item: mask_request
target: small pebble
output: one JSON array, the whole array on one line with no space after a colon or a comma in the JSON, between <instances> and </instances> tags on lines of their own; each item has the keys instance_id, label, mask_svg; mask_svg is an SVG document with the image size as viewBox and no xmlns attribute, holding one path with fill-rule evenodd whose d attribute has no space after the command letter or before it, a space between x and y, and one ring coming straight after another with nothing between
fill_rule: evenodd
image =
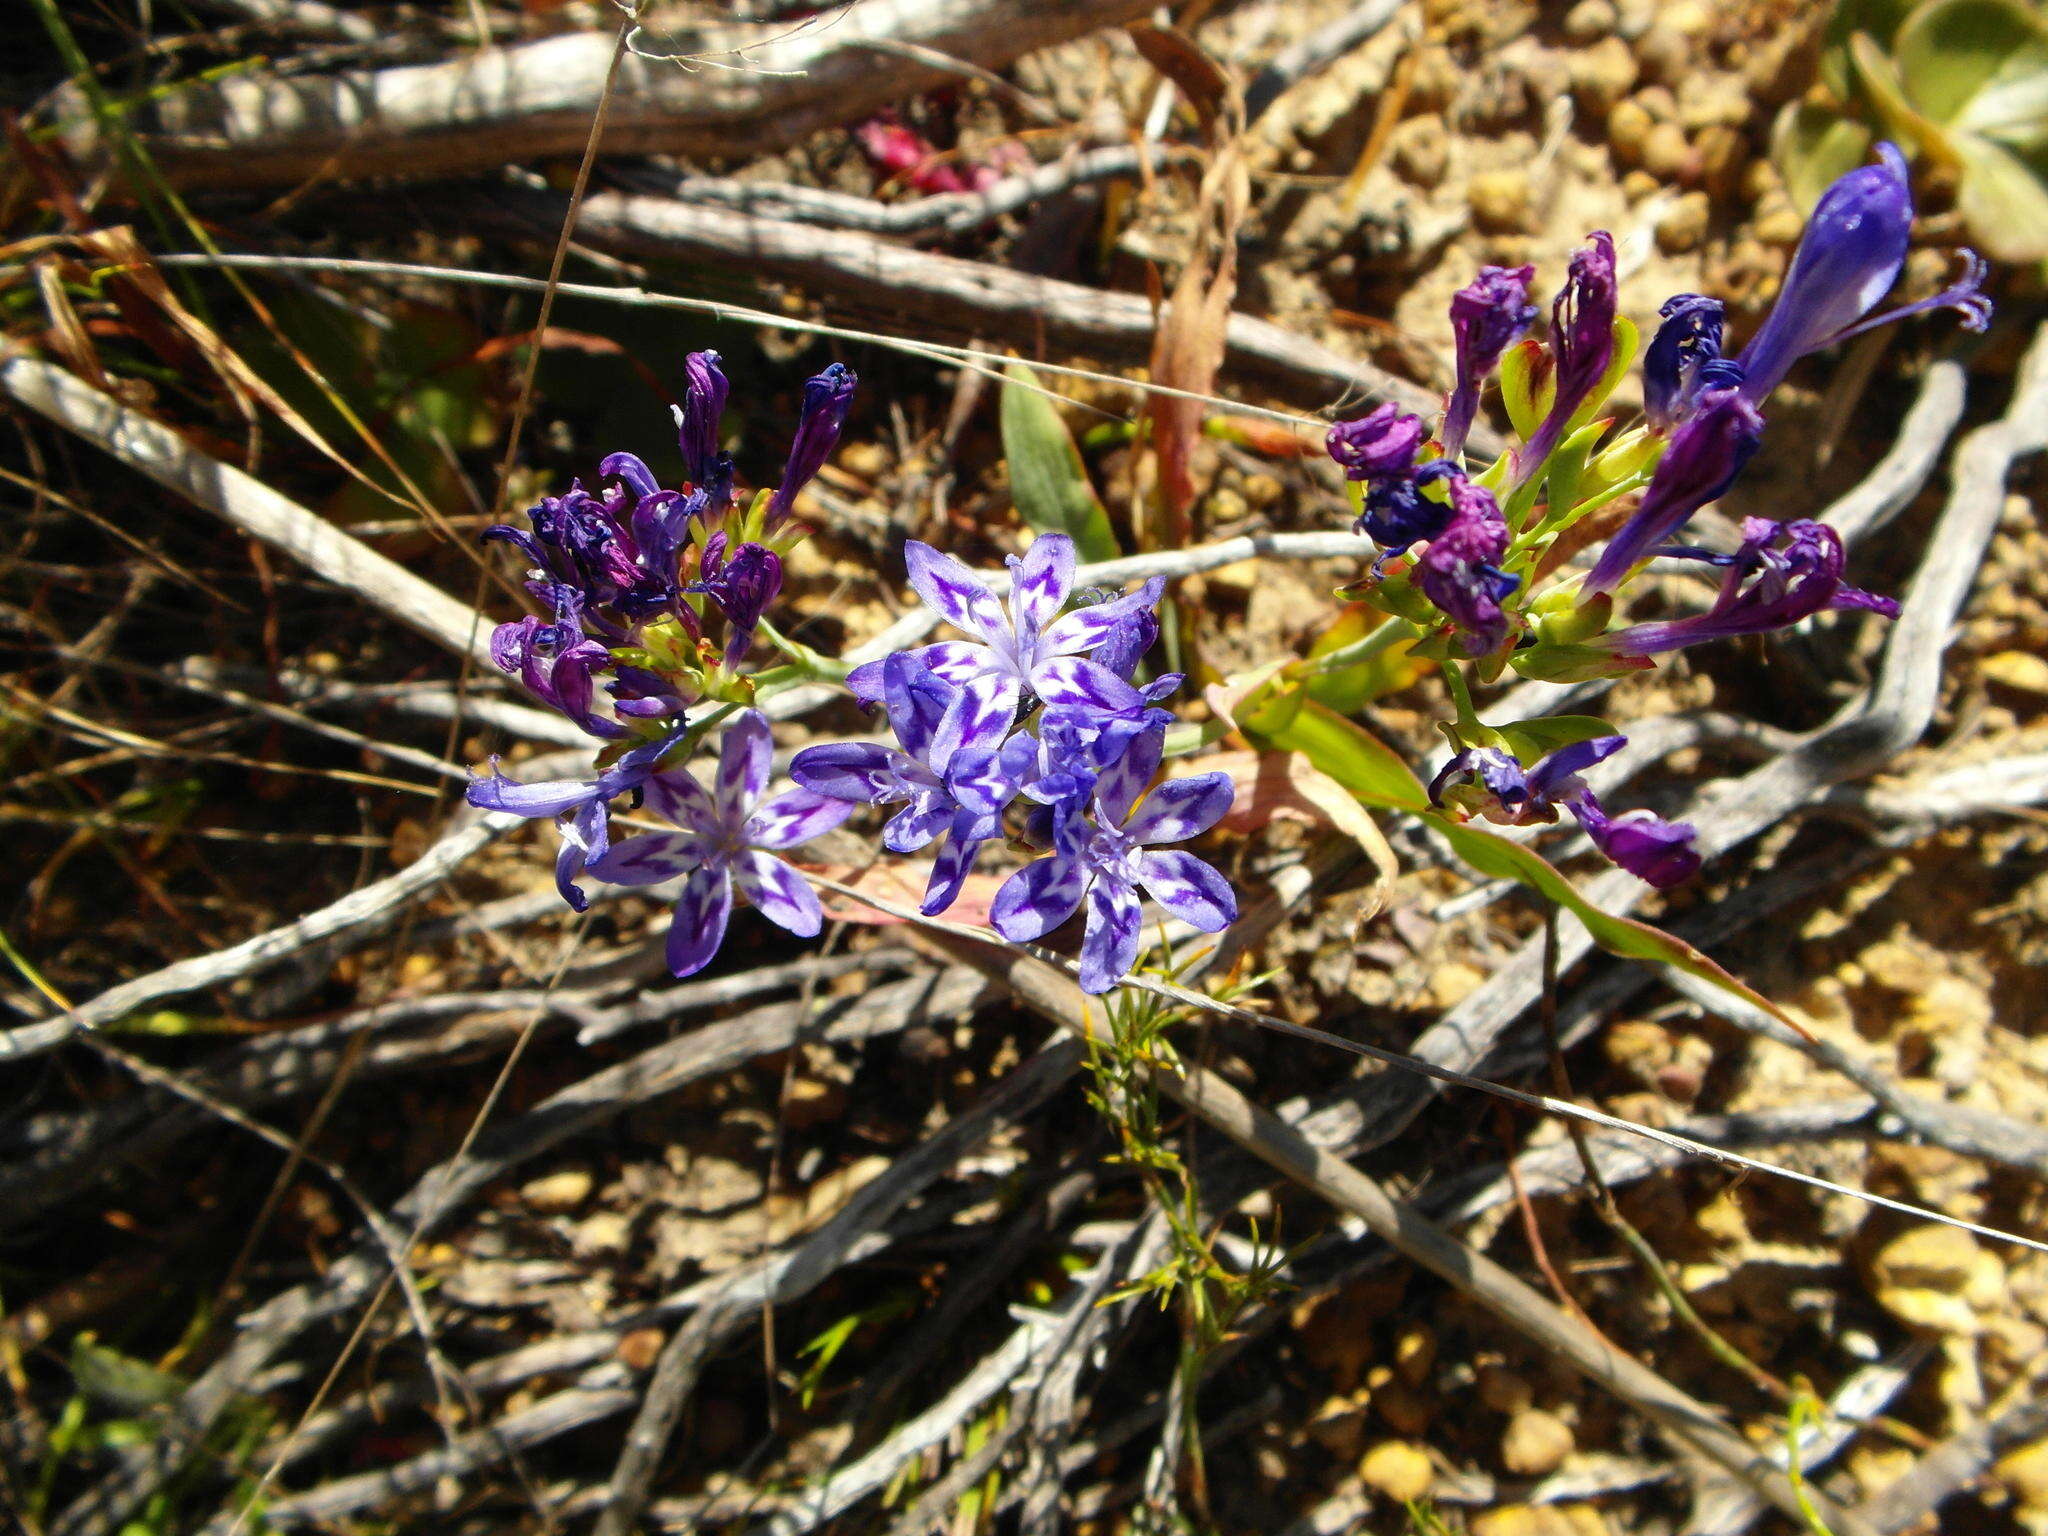
<instances>
[{"instance_id":1,"label":"small pebble","mask_svg":"<svg viewBox=\"0 0 2048 1536\"><path fill-rule=\"evenodd\" d=\"M1697 145L1703 183L1709 195L1717 199L1730 199L1737 191L1743 171L1749 160L1749 146L1746 136L1740 129L1723 124L1713 124L1700 130Z\"/></svg>"},{"instance_id":2,"label":"small pebble","mask_svg":"<svg viewBox=\"0 0 2048 1536\"><path fill-rule=\"evenodd\" d=\"M1514 1414L1530 1406L1534 1393L1527 1379L1503 1366L1490 1364L1480 1367L1477 1380L1477 1391L1481 1402L1489 1409L1506 1414Z\"/></svg>"},{"instance_id":3,"label":"small pebble","mask_svg":"<svg viewBox=\"0 0 2048 1536\"><path fill-rule=\"evenodd\" d=\"M588 1199L594 1187L594 1178L586 1170L570 1169L543 1176L521 1186L521 1199L527 1207L538 1214L562 1214L576 1209Z\"/></svg>"},{"instance_id":4,"label":"small pebble","mask_svg":"<svg viewBox=\"0 0 2048 1536\"><path fill-rule=\"evenodd\" d=\"M1518 1476L1541 1477L1555 1471L1575 1449L1575 1434L1564 1421L1548 1411L1531 1407L1514 1414L1502 1439L1501 1462L1506 1470Z\"/></svg>"},{"instance_id":5,"label":"small pebble","mask_svg":"<svg viewBox=\"0 0 2048 1536\"><path fill-rule=\"evenodd\" d=\"M1475 174L1468 183L1467 196L1475 222L1484 231L1495 233L1513 233L1527 229L1531 208L1531 197L1527 172L1519 167Z\"/></svg>"},{"instance_id":6,"label":"small pebble","mask_svg":"<svg viewBox=\"0 0 2048 1536\"><path fill-rule=\"evenodd\" d=\"M1405 1441L1393 1440L1379 1443L1366 1453L1359 1464L1359 1476L1362 1482L1395 1502L1406 1503L1420 1499L1428 1493L1434 1480L1434 1470L1426 1452L1421 1446Z\"/></svg>"},{"instance_id":7,"label":"small pebble","mask_svg":"<svg viewBox=\"0 0 2048 1536\"><path fill-rule=\"evenodd\" d=\"M1708 230L1711 214L1710 201L1704 192L1695 191L1684 193L1656 224L1655 235L1659 249L1668 255L1684 254L1697 249L1703 242Z\"/></svg>"},{"instance_id":8,"label":"small pebble","mask_svg":"<svg viewBox=\"0 0 2048 1536\"><path fill-rule=\"evenodd\" d=\"M1643 169L1665 182L1690 181L1696 177L1698 169L1697 158L1683 130L1674 123L1660 123L1653 128L1643 141L1641 158Z\"/></svg>"},{"instance_id":9,"label":"small pebble","mask_svg":"<svg viewBox=\"0 0 2048 1536\"><path fill-rule=\"evenodd\" d=\"M1631 167L1641 164L1644 143L1655 126L1655 120L1637 98L1629 98L1617 104L1608 116L1606 127L1608 143L1617 161L1624 166Z\"/></svg>"},{"instance_id":10,"label":"small pebble","mask_svg":"<svg viewBox=\"0 0 2048 1536\"><path fill-rule=\"evenodd\" d=\"M1591 44L1614 33L1619 22L1619 15L1611 0L1580 0L1566 15L1562 25L1566 39L1580 45Z\"/></svg>"},{"instance_id":11,"label":"small pebble","mask_svg":"<svg viewBox=\"0 0 2048 1536\"><path fill-rule=\"evenodd\" d=\"M1681 33L1667 25L1660 24L1643 34L1636 43L1634 56L1644 74L1650 78L1677 87L1684 85L1691 68L1692 48L1690 41Z\"/></svg>"},{"instance_id":12,"label":"small pebble","mask_svg":"<svg viewBox=\"0 0 2048 1536\"><path fill-rule=\"evenodd\" d=\"M1441 183L1448 165L1449 139L1442 118L1433 113L1403 121L1393 132L1390 156L1395 169L1405 180L1425 188L1433 188Z\"/></svg>"},{"instance_id":13,"label":"small pebble","mask_svg":"<svg viewBox=\"0 0 2048 1536\"><path fill-rule=\"evenodd\" d=\"M1570 74L1573 91L1583 109L1594 116L1604 116L1628 95L1638 80L1637 60L1622 38L1610 35L1574 56L1571 61Z\"/></svg>"}]
</instances>

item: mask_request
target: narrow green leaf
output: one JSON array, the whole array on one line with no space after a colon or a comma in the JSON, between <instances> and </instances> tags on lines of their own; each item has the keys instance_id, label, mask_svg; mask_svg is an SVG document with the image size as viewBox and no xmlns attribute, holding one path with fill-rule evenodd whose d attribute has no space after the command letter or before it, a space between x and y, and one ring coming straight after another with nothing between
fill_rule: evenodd
<instances>
[{"instance_id":1,"label":"narrow green leaf","mask_svg":"<svg viewBox=\"0 0 2048 1536\"><path fill-rule=\"evenodd\" d=\"M1039 390L1037 377L1021 363L1008 364L1000 402L1000 423L1013 501L1025 523L1039 533L1064 533L1073 538L1081 561L1089 563L1113 559L1122 554L1104 508L1090 482L1078 448L1053 402Z\"/></svg>"},{"instance_id":2,"label":"narrow green leaf","mask_svg":"<svg viewBox=\"0 0 2048 1536\"><path fill-rule=\"evenodd\" d=\"M1461 858L1479 873L1493 878L1512 879L1535 890L1577 915L1598 947L1620 957L1665 964L1699 978L1773 1015L1796 1030L1801 1027L1776 1006L1688 943L1647 923L1608 913L1586 900L1561 873L1534 851L1472 825L1458 823L1432 811L1424 818L1444 836Z\"/></svg>"},{"instance_id":3,"label":"narrow green leaf","mask_svg":"<svg viewBox=\"0 0 2048 1536\"><path fill-rule=\"evenodd\" d=\"M1259 746L1301 752L1316 767L1368 805L1413 811L1427 809L1428 801L1423 785L1397 753L1355 723L1307 697L1301 684L1277 680L1255 691L1238 706L1233 717L1241 730Z\"/></svg>"}]
</instances>

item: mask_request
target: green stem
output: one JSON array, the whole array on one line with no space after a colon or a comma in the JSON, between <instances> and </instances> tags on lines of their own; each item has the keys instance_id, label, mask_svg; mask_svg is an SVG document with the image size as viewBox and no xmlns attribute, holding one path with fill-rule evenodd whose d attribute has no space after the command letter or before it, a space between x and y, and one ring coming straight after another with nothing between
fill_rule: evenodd
<instances>
[{"instance_id":1,"label":"green stem","mask_svg":"<svg viewBox=\"0 0 2048 1536\"><path fill-rule=\"evenodd\" d=\"M1417 637L1421 632L1411 621L1397 617L1388 617L1362 638L1331 651L1308 658L1303 667L1306 676L1329 674L1343 668L1373 659L1403 640Z\"/></svg>"}]
</instances>

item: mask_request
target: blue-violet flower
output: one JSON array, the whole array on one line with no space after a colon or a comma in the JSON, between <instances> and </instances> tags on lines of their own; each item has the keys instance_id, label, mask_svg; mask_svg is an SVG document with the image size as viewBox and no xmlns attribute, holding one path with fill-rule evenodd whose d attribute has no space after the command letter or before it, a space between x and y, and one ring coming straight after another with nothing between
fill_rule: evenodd
<instances>
[{"instance_id":1,"label":"blue-violet flower","mask_svg":"<svg viewBox=\"0 0 2048 1536\"><path fill-rule=\"evenodd\" d=\"M948 838L934 862L921 910L934 916L954 903L981 845L1002 834L1001 816L1030 768L1035 744L1028 735L1008 736L1014 710L1000 706L995 681L982 676L958 687L944 681L909 656L899 652L884 660L884 703L901 749L865 742L830 743L804 749L791 763L791 776L800 787L847 804L904 804L883 830L883 845L896 854L918 851L942 835Z\"/></svg>"},{"instance_id":2,"label":"blue-violet flower","mask_svg":"<svg viewBox=\"0 0 2048 1536\"><path fill-rule=\"evenodd\" d=\"M1233 793L1228 774L1212 773L1167 780L1139 800L1161 761L1165 728L1159 727L1133 740L1124 756L1094 779L1088 803L1056 818L1053 852L1013 874L997 892L989 916L998 933L1018 943L1037 939L1066 921L1086 900L1087 916L1081 949L1080 986L1094 995L1109 991L1130 972L1139 954L1142 891L1179 919L1204 932L1220 932L1237 918L1236 898L1224 876L1188 852L1155 846L1193 838L1215 825L1231 808Z\"/></svg>"},{"instance_id":3,"label":"blue-violet flower","mask_svg":"<svg viewBox=\"0 0 2048 1536\"><path fill-rule=\"evenodd\" d=\"M668 936L665 956L671 973L681 979L702 970L717 954L729 924L735 888L771 921L800 937L814 937L822 927L822 911L813 889L795 869L772 854L836 828L851 814L852 806L798 787L766 800L773 745L766 717L754 709L739 712L724 732L714 787L709 793L686 768L649 775L641 786L646 809L676 825L677 831L639 834L620 841L589 863L590 876L615 885L642 887L686 875Z\"/></svg>"},{"instance_id":4,"label":"blue-violet flower","mask_svg":"<svg viewBox=\"0 0 2048 1536\"><path fill-rule=\"evenodd\" d=\"M1896 618L1900 608L1894 600L1848 586L1841 580L1847 555L1838 532L1811 519L1785 522L1751 518L1743 523L1743 544L1732 556L1687 549L1669 552L1727 567L1721 591L1708 611L1688 618L1643 623L1619 630L1591 643L1623 656L1644 656L1671 651L1705 641L1784 629L1824 610L1862 610Z\"/></svg>"},{"instance_id":5,"label":"blue-violet flower","mask_svg":"<svg viewBox=\"0 0 2048 1536\"><path fill-rule=\"evenodd\" d=\"M975 640L968 642L939 642L909 653L942 680L961 686L982 677L995 682L994 707L1014 710L1027 689L1046 705L1115 708L1129 699L1131 684L1083 654L1108 642L1128 615L1155 607L1165 583L1152 577L1138 591L1062 614L1073 584L1077 556L1070 536L1044 533L1023 557L1009 557L1013 581L1007 609L970 568L920 541L907 541L905 548L910 583L928 608ZM847 677L848 687L865 703L883 698L884 661L857 667Z\"/></svg>"}]
</instances>

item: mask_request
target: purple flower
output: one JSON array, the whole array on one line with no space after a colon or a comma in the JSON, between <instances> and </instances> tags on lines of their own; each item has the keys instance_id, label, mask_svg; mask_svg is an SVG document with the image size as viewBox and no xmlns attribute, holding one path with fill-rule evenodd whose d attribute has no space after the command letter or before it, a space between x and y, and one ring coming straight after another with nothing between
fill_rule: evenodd
<instances>
[{"instance_id":1,"label":"purple flower","mask_svg":"<svg viewBox=\"0 0 2048 1536\"><path fill-rule=\"evenodd\" d=\"M1549 339L1554 365L1555 396L1549 412L1516 457L1517 478L1525 480L1553 453L1568 423L1605 375L1613 356L1617 295L1615 250L1610 234L1596 230L1570 260L1567 282L1553 301Z\"/></svg>"},{"instance_id":2,"label":"purple flower","mask_svg":"<svg viewBox=\"0 0 2048 1536\"><path fill-rule=\"evenodd\" d=\"M1456 472L1455 462L1444 457L1417 465L1417 454L1428 435L1422 419L1388 403L1353 421L1338 423L1327 432L1326 449L1351 481L1366 483L1363 510L1353 527L1371 536L1382 549L1382 562L1437 534L1451 514L1448 505L1423 496L1422 488L1434 480Z\"/></svg>"},{"instance_id":3,"label":"purple flower","mask_svg":"<svg viewBox=\"0 0 2048 1536\"><path fill-rule=\"evenodd\" d=\"M1515 267L1483 266L1473 282L1453 295L1450 310L1456 345L1456 382L1447 404L1441 438L1444 456L1455 459L1460 455L1475 416L1483 383L1493 372L1506 348L1530 328L1538 312L1527 296L1534 266Z\"/></svg>"},{"instance_id":4,"label":"purple flower","mask_svg":"<svg viewBox=\"0 0 2048 1536\"><path fill-rule=\"evenodd\" d=\"M1625 746L1626 737L1613 735L1572 744L1547 755L1534 769L1525 770L1514 756L1496 748L1467 748L1455 755L1433 779L1429 791L1431 801L1505 826L1554 823L1559 805L1569 809L1598 849L1614 863L1661 889L1691 878L1701 868L1696 829L1689 823L1669 823L1642 809L1611 817L1579 775Z\"/></svg>"},{"instance_id":5,"label":"purple flower","mask_svg":"<svg viewBox=\"0 0 2048 1536\"><path fill-rule=\"evenodd\" d=\"M621 886L644 886L686 875L667 940L667 963L673 975L686 978L707 966L720 948L730 919L735 888L772 922L803 938L819 933L823 917L816 895L798 872L767 850L781 850L836 828L851 813L850 805L799 788L764 801L773 749L767 720L759 711L739 711L724 733L714 787L708 793L686 768L653 774L642 784L646 809L676 825L677 831L641 834L622 840L588 863L591 876Z\"/></svg>"},{"instance_id":6,"label":"purple flower","mask_svg":"<svg viewBox=\"0 0 2048 1536\"><path fill-rule=\"evenodd\" d=\"M1709 640L1767 632L1794 625L1823 610L1866 610L1895 618L1899 610L1895 601L1847 586L1842 581L1846 550L1834 529L1810 520L1782 522L1748 518L1743 525L1744 542L1733 555L1713 555L1691 550L1673 551L1728 568L1721 590L1710 609L1694 617L1638 624L1591 642L1622 656L1650 656Z\"/></svg>"},{"instance_id":7,"label":"purple flower","mask_svg":"<svg viewBox=\"0 0 2048 1536\"><path fill-rule=\"evenodd\" d=\"M1566 802L1595 846L1613 863L1660 890L1691 880L1703 865L1696 846L1697 830L1688 822L1670 823L1641 808L1611 818L1589 791L1580 791Z\"/></svg>"},{"instance_id":8,"label":"purple flower","mask_svg":"<svg viewBox=\"0 0 2048 1536\"><path fill-rule=\"evenodd\" d=\"M1742 392L1725 388L1704 395L1693 415L1675 430L1634 515L1610 541L1584 584L1587 594L1613 591L1640 560L1673 535L1702 507L1723 494L1757 449L1764 421Z\"/></svg>"},{"instance_id":9,"label":"purple flower","mask_svg":"<svg viewBox=\"0 0 2048 1536\"><path fill-rule=\"evenodd\" d=\"M593 713L593 675L610 667L612 659L608 647L585 636L580 620L578 593L562 585L554 590L556 621L550 624L532 615L495 627L489 646L494 663L506 673L517 676L535 698L552 707L595 736L614 740L627 734L624 727Z\"/></svg>"},{"instance_id":10,"label":"purple flower","mask_svg":"<svg viewBox=\"0 0 2048 1536\"><path fill-rule=\"evenodd\" d=\"M741 543L727 556L727 535L722 531L713 533L706 542L700 566L700 579L685 590L708 596L726 620L729 630L723 659L727 668L736 667L749 649L762 616L782 589L782 560L773 550L754 542Z\"/></svg>"},{"instance_id":11,"label":"purple flower","mask_svg":"<svg viewBox=\"0 0 2048 1536\"><path fill-rule=\"evenodd\" d=\"M1964 252L1965 274L1956 284L1934 297L1868 319L1864 318L1893 285L1905 261L1914 216L1905 158L1892 143L1878 144L1879 164L1857 168L1837 180L1822 197L1804 232L1770 316L1740 355L1745 397L1761 402L1800 358L1876 326L1936 308L1957 308L1967 329L1980 332L1987 326L1992 306L1980 289L1987 268L1972 252Z\"/></svg>"},{"instance_id":12,"label":"purple flower","mask_svg":"<svg viewBox=\"0 0 2048 1536\"><path fill-rule=\"evenodd\" d=\"M1385 477L1405 477L1413 474L1417 453L1429 434L1421 417L1403 411L1390 401L1357 419L1332 425L1326 436L1326 447L1331 458L1344 469L1348 479L1365 482Z\"/></svg>"},{"instance_id":13,"label":"purple flower","mask_svg":"<svg viewBox=\"0 0 2048 1536\"><path fill-rule=\"evenodd\" d=\"M805 749L791 763L791 776L802 788L847 804L904 804L883 830L883 844L894 853L915 852L942 835L948 839L936 858L921 911L934 916L955 902L980 846L1001 834L1001 818L1031 764L1034 744L1028 735L1007 736L1013 712L998 705L993 682L985 677L957 687L940 679L900 652L885 659L884 701L901 750L874 743L831 743Z\"/></svg>"},{"instance_id":14,"label":"purple flower","mask_svg":"<svg viewBox=\"0 0 2048 1536\"><path fill-rule=\"evenodd\" d=\"M1739 365L1721 355L1725 308L1720 301L1697 294L1679 294L1666 301L1659 310L1663 319L1644 354L1643 373L1645 414L1653 428L1665 433L1691 417L1705 391L1739 386L1743 376Z\"/></svg>"},{"instance_id":15,"label":"purple flower","mask_svg":"<svg viewBox=\"0 0 2048 1536\"><path fill-rule=\"evenodd\" d=\"M470 783L466 791L467 803L481 809L530 818L554 816L561 839L556 868L556 886L569 906L578 913L587 909L588 899L574 881L588 866L604 856L609 846L608 801L647 782L663 754L680 738L673 732L625 752L612 766L591 779L519 782L499 773L495 756L491 776Z\"/></svg>"},{"instance_id":16,"label":"purple flower","mask_svg":"<svg viewBox=\"0 0 2048 1536\"><path fill-rule=\"evenodd\" d=\"M1175 916L1204 932L1220 932L1237 918L1236 897L1222 874L1187 852L1155 846L1194 838L1214 826L1229 810L1234 796L1228 775L1216 773L1167 780L1138 801L1161 761L1164 727L1139 735L1121 758L1095 778L1088 805L1057 818L1053 852L1018 871L1001 886L991 906L991 923L1002 936L1018 943L1037 939L1066 921L1086 900L1087 916L1081 951L1080 985L1096 995L1115 987L1136 963L1141 935L1141 891Z\"/></svg>"},{"instance_id":17,"label":"purple flower","mask_svg":"<svg viewBox=\"0 0 2048 1536\"><path fill-rule=\"evenodd\" d=\"M1115 708L1128 702L1133 686L1084 654L1106 644L1129 615L1156 606L1164 581L1154 577L1135 592L1061 615L1072 588L1076 561L1073 540L1062 534L1043 534L1023 557L1010 557L1013 580L1007 611L979 577L962 563L919 541L908 541L905 547L910 583L930 610L975 639L969 642L940 642L908 653L943 681L962 686L983 677L995 683L992 707L1015 710L1026 688L1048 706ZM855 668L847 678L848 687L865 703L883 698L884 661Z\"/></svg>"},{"instance_id":18,"label":"purple flower","mask_svg":"<svg viewBox=\"0 0 2048 1536\"><path fill-rule=\"evenodd\" d=\"M796 495L814 477L834 449L846 419L857 383L857 375L842 364L833 363L805 383L798 423L783 477L769 504L764 521L771 534L790 514Z\"/></svg>"},{"instance_id":19,"label":"purple flower","mask_svg":"<svg viewBox=\"0 0 2048 1536\"><path fill-rule=\"evenodd\" d=\"M1413 583L1462 633L1467 655L1488 655L1506 642L1508 624L1501 603L1518 588L1520 579L1499 569L1510 543L1510 533L1501 510L1490 491L1460 476L1451 481L1451 517L1416 561Z\"/></svg>"},{"instance_id":20,"label":"purple flower","mask_svg":"<svg viewBox=\"0 0 2048 1536\"><path fill-rule=\"evenodd\" d=\"M686 391L683 405L672 408L679 434L679 444L690 480L700 488L706 487L717 471L720 457L718 429L729 395L729 382L719 366L719 353L707 350L690 353L685 358ZM726 480L729 489L729 463Z\"/></svg>"}]
</instances>

